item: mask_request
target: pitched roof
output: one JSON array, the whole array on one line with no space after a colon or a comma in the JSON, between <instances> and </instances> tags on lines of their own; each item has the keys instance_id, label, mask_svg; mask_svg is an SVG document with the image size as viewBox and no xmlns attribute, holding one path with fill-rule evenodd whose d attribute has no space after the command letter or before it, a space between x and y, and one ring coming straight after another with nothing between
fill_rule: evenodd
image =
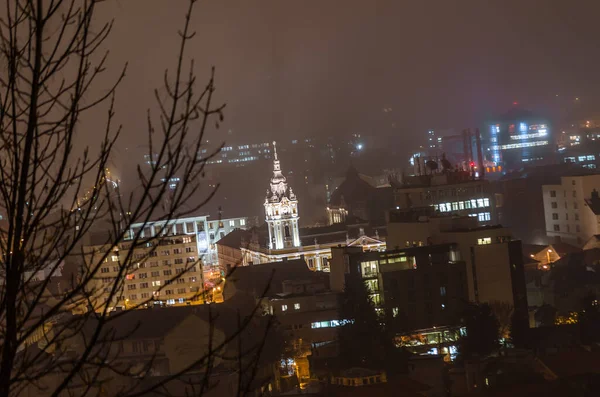
<instances>
[{"instance_id":1,"label":"pitched roof","mask_svg":"<svg viewBox=\"0 0 600 397\"><path fill-rule=\"evenodd\" d=\"M234 248L241 248L243 240L248 241L252 233L251 231L244 230L236 228L231 232L222 238L217 241L216 244L219 245Z\"/></svg>"},{"instance_id":2,"label":"pitched roof","mask_svg":"<svg viewBox=\"0 0 600 397\"><path fill-rule=\"evenodd\" d=\"M585 199L585 201L588 206L592 211L595 215L600 215L600 200L592 198L593 199Z\"/></svg>"},{"instance_id":3,"label":"pitched roof","mask_svg":"<svg viewBox=\"0 0 600 397\"><path fill-rule=\"evenodd\" d=\"M534 260L530 256L535 255L548 247L546 245L528 244L522 244L522 251L524 256L529 257L530 260Z\"/></svg>"},{"instance_id":4,"label":"pitched roof","mask_svg":"<svg viewBox=\"0 0 600 397\"><path fill-rule=\"evenodd\" d=\"M328 283L328 277L325 273L311 271L308 267L304 259L298 259L279 262L274 262L256 265L236 267L227 278L224 289L225 296L232 285L235 290L257 298L266 293L271 295L283 292L283 288L282 283L287 280L305 280Z\"/></svg>"},{"instance_id":5,"label":"pitched roof","mask_svg":"<svg viewBox=\"0 0 600 397\"><path fill-rule=\"evenodd\" d=\"M590 373L600 374L600 354L597 352L592 352L580 350L575 350L573 351L565 351L550 355L541 356L540 358L545 365L560 378Z\"/></svg>"},{"instance_id":6,"label":"pitched roof","mask_svg":"<svg viewBox=\"0 0 600 397\"><path fill-rule=\"evenodd\" d=\"M387 396L410 397L419 397L424 396L431 387L411 378L407 376L398 376L400 377L391 378L385 383L366 385L357 387L332 385L326 389L327 395L332 397L339 396L358 397Z\"/></svg>"},{"instance_id":7,"label":"pitched roof","mask_svg":"<svg viewBox=\"0 0 600 397\"><path fill-rule=\"evenodd\" d=\"M583 251L579 248L564 242L559 242L557 243L553 243L548 246L553 248L558 255L562 257L562 256L567 254L580 252Z\"/></svg>"},{"instance_id":8,"label":"pitched roof","mask_svg":"<svg viewBox=\"0 0 600 397\"><path fill-rule=\"evenodd\" d=\"M351 206L356 201L366 201L370 196L372 191L376 189L376 188L366 181L358 172L354 167L350 167L347 172L346 178L336 189L332 194L329 203L332 205L338 206L342 204L342 200L347 204Z\"/></svg>"},{"instance_id":9,"label":"pitched roof","mask_svg":"<svg viewBox=\"0 0 600 397\"><path fill-rule=\"evenodd\" d=\"M233 306L226 304L208 304L202 305L141 309L113 312L109 317L103 332L105 336L114 339L115 337L139 339L157 339L165 336L185 319L192 315L208 321L212 318L214 326L226 333L235 328L237 323L237 312ZM94 316L85 320L84 332L91 334L97 328L98 323Z\"/></svg>"}]
</instances>

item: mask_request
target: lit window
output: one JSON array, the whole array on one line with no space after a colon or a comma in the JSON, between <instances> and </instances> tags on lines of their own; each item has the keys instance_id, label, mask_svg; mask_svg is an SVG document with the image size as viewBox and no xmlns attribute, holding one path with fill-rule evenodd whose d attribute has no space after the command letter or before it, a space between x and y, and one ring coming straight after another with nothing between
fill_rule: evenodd
<instances>
[{"instance_id":1,"label":"lit window","mask_svg":"<svg viewBox=\"0 0 600 397\"><path fill-rule=\"evenodd\" d=\"M240 226L245 226L246 222L245 219L240 219Z\"/></svg>"},{"instance_id":2,"label":"lit window","mask_svg":"<svg viewBox=\"0 0 600 397\"><path fill-rule=\"evenodd\" d=\"M288 307L287 305L282 305L281 307L282 311L287 311Z\"/></svg>"},{"instance_id":3,"label":"lit window","mask_svg":"<svg viewBox=\"0 0 600 397\"><path fill-rule=\"evenodd\" d=\"M490 203L489 198L484 198L483 201L484 201L484 205L485 207L489 207L490 205Z\"/></svg>"},{"instance_id":4,"label":"lit window","mask_svg":"<svg viewBox=\"0 0 600 397\"><path fill-rule=\"evenodd\" d=\"M232 227L236 226L235 225L235 220L230 220L229 222L229 226Z\"/></svg>"},{"instance_id":5,"label":"lit window","mask_svg":"<svg viewBox=\"0 0 600 397\"><path fill-rule=\"evenodd\" d=\"M299 303L295 303L294 306L294 310L300 310L300 305Z\"/></svg>"},{"instance_id":6,"label":"lit window","mask_svg":"<svg viewBox=\"0 0 600 397\"><path fill-rule=\"evenodd\" d=\"M117 255L112 255L111 257L111 261L115 262L119 262L117 261L119 260Z\"/></svg>"},{"instance_id":7,"label":"lit window","mask_svg":"<svg viewBox=\"0 0 600 397\"><path fill-rule=\"evenodd\" d=\"M479 209L480 208L481 208L485 207L484 202L484 200L482 199L478 199L477 201Z\"/></svg>"},{"instance_id":8,"label":"lit window","mask_svg":"<svg viewBox=\"0 0 600 397\"><path fill-rule=\"evenodd\" d=\"M486 238L482 238L478 239L478 245L484 245L491 244L491 238L489 237L484 237ZM445 288L444 291L445 293Z\"/></svg>"}]
</instances>

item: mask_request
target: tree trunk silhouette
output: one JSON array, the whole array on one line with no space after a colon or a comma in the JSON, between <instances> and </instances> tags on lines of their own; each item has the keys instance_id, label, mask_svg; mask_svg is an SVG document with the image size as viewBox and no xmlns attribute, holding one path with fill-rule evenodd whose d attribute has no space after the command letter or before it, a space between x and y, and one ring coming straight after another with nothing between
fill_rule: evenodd
<instances>
[{"instance_id":1,"label":"tree trunk silhouette","mask_svg":"<svg viewBox=\"0 0 600 397\"><path fill-rule=\"evenodd\" d=\"M196 78L193 61L185 62L187 49L194 35L189 23L197 0L190 0L181 31L178 51L173 70L164 73L164 96L155 89L156 109L147 113L147 141L150 170L137 166L138 189L124 198L120 186L111 178L109 167L122 128L114 123L116 89L125 77L126 65L111 85L98 88L99 78L106 70L108 52L102 53L102 46L111 31L112 22L99 25L94 18L100 0L9 0L0 13L0 262L0 396L11 396L26 393L44 395L95 395L105 393L103 379L125 377L129 386L118 393L123 396L147 395L153 392L166 393L167 382L180 380L193 369L205 375L188 381L197 396L208 390L213 361L232 344L240 343L242 331L255 320L255 310L242 316L237 330L220 341L212 340L212 325L206 352L185 368L155 381L147 382L154 357L134 373L123 368L123 361L111 352L127 335L118 335L111 325L132 312L111 313L106 302L122 295L125 278L142 258L133 258L133 248L119 256L117 276L102 291L97 287L102 265L124 240L134 248L149 243L142 235L144 226L132 233L131 225L161 221L163 226L155 235L166 233L173 220L195 212L214 196L216 188L209 188L200 201L189 200L201 190L206 163L220 151L220 147L201 158L197 157L206 131L222 122L224 105L214 105L214 68L208 81L202 85ZM100 146L97 154L88 148L78 152L75 143L78 135L94 130L82 123L82 115L98 107L106 112ZM263 343L257 343L249 361L244 358L241 345L238 359L245 372L237 393L242 395L256 369ZM102 250L84 253L84 237L101 222L108 227ZM48 294L54 276L60 273L65 262L76 264L78 271L58 295ZM184 274L195 266L203 266L199 260L185 265ZM173 190L169 181L176 176L180 181ZM83 347L78 351L71 349L76 340ZM50 377L59 380L50 384L43 382ZM146 254L150 257L156 249L155 245ZM151 297L132 309L152 301Z\"/></svg>"}]
</instances>

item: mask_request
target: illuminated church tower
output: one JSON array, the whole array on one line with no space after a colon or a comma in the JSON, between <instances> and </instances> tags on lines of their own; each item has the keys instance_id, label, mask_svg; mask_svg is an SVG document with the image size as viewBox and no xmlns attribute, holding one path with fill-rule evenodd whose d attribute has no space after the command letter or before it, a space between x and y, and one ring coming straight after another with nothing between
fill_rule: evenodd
<instances>
[{"instance_id":1,"label":"illuminated church tower","mask_svg":"<svg viewBox=\"0 0 600 397\"><path fill-rule=\"evenodd\" d=\"M265 208L266 220L269 231L269 249L280 249L300 246L298 222L299 218L298 213L298 202L296 196L288 185L285 177L282 173L276 150L276 142L273 142L274 154L274 165L273 174L264 204Z\"/></svg>"}]
</instances>

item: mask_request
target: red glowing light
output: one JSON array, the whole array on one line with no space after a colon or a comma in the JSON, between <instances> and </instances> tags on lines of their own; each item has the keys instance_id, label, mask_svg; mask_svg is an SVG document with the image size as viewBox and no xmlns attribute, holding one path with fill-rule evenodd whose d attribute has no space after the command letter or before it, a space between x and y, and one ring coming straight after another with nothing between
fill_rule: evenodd
<instances>
[{"instance_id":1,"label":"red glowing light","mask_svg":"<svg viewBox=\"0 0 600 397\"><path fill-rule=\"evenodd\" d=\"M517 106L515 105L518 105L518 103L519 102L515 101L514 100L513 105Z\"/></svg>"},{"instance_id":2,"label":"red glowing light","mask_svg":"<svg viewBox=\"0 0 600 397\"><path fill-rule=\"evenodd\" d=\"M473 168L475 164L472 160L470 163L471 168L472 166Z\"/></svg>"}]
</instances>

